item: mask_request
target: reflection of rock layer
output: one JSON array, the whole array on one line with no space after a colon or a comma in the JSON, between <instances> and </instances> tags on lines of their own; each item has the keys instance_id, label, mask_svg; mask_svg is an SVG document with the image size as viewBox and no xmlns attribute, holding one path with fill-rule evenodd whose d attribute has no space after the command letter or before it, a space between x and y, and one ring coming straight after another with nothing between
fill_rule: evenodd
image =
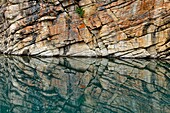
<instances>
[{"instance_id":1,"label":"reflection of rock layer","mask_svg":"<svg viewBox=\"0 0 170 113\"><path fill-rule=\"evenodd\" d=\"M134 112L138 113L149 112L163 112L168 113L170 108L170 72L169 68L170 62L167 61L157 62L153 60L152 61L140 60L129 60L107 59L94 59L72 58L47 58L43 59L22 57L6 57L1 56L0 59L0 91L0 111L4 111L10 110L10 112L46 112L79 112L99 112L99 111L107 113L108 112L130 112L128 113Z\"/></svg>"},{"instance_id":2,"label":"reflection of rock layer","mask_svg":"<svg viewBox=\"0 0 170 113\"><path fill-rule=\"evenodd\" d=\"M126 57L146 57L170 59L169 55L170 51L170 4L169 0L0 0L0 52L8 54L14 54L18 55L22 54L27 55L54 56L58 55L67 56L103 56ZM76 12L76 9L79 5L85 12L82 19Z\"/></svg>"}]
</instances>

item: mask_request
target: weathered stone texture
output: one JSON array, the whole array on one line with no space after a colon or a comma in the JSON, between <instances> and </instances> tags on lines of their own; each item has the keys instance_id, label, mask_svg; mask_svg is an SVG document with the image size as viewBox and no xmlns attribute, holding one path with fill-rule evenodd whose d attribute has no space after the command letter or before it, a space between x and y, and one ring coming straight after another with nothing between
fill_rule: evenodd
<instances>
[{"instance_id":1,"label":"weathered stone texture","mask_svg":"<svg viewBox=\"0 0 170 113\"><path fill-rule=\"evenodd\" d=\"M170 39L170 0L98 0L79 0L81 1L73 0L37 0L33 1L25 0L9 0L4 3L1 0L0 21L0 52L5 54L26 55L49 56L100 56L123 57L136 57L145 58L143 57L160 58L169 59ZM76 13L76 7L82 7L84 11L84 14L82 18Z\"/></svg>"}]
</instances>

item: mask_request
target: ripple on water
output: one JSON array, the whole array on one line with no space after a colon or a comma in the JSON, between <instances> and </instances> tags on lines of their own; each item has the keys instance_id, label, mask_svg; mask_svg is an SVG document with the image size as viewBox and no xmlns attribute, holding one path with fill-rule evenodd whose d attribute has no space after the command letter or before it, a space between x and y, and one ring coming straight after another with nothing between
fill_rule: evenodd
<instances>
[{"instance_id":1,"label":"ripple on water","mask_svg":"<svg viewBox=\"0 0 170 113\"><path fill-rule=\"evenodd\" d=\"M63 57L57 58L44 58L22 57L16 57L0 56L0 112L7 113L13 112L16 113L24 112L29 113L54 113L63 112L74 113L78 112L79 113L96 112L109 113L113 112L124 113L170 113L170 62L165 60L164 61L150 60L122 59L89 58L67 58Z\"/></svg>"}]
</instances>

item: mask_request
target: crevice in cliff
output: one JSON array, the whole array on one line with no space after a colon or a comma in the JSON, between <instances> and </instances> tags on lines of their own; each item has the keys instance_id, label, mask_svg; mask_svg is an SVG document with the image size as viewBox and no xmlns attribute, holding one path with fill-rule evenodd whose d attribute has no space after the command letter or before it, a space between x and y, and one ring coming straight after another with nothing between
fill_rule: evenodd
<instances>
[{"instance_id":1,"label":"crevice in cliff","mask_svg":"<svg viewBox=\"0 0 170 113\"><path fill-rule=\"evenodd\" d=\"M115 7L115 9L119 9L129 5L133 3L133 2L137 0L126 1L118 2L118 0L116 0L112 1L114 0L110 1L108 4L107 2L103 4L103 5L98 8L98 11L101 11L106 9L105 7L107 7L107 9L114 9ZM112 4L115 2L115 3L113 6Z\"/></svg>"}]
</instances>

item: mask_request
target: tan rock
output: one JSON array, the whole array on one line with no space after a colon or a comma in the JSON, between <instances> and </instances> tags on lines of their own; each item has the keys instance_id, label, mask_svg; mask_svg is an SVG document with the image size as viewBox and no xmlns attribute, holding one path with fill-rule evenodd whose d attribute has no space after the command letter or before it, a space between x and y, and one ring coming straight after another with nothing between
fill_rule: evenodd
<instances>
[{"instance_id":1,"label":"tan rock","mask_svg":"<svg viewBox=\"0 0 170 113\"><path fill-rule=\"evenodd\" d=\"M93 2L90 0L81 0L79 3L80 6L83 6L91 4Z\"/></svg>"},{"instance_id":2,"label":"tan rock","mask_svg":"<svg viewBox=\"0 0 170 113\"><path fill-rule=\"evenodd\" d=\"M100 11L98 14L102 24L103 24L103 25L114 21L112 17L112 16L109 15L107 11Z\"/></svg>"},{"instance_id":3,"label":"tan rock","mask_svg":"<svg viewBox=\"0 0 170 113\"><path fill-rule=\"evenodd\" d=\"M76 44L69 45L68 50L69 51L65 54L70 56L78 53L81 53L85 51L90 50L88 46L86 45L88 44L82 43L74 43Z\"/></svg>"},{"instance_id":4,"label":"tan rock","mask_svg":"<svg viewBox=\"0 0 170 113\"><path fill-rule=\"evenodd\" d=\"M83 42L87 43L93 40L92 35L89 30L90 29L86 29L88 28L84 25L83 26L85 27L80 27L79 25L79 31L81 38L85 41Z\"/></svg>"},{"instance_id":5,"label":"tan rock","mask_svg":"<svg viewBox=\"0 0 170 113\"><path fill-rule=\"evenodd\" d=\"M121 57L134 58L144 58L150 56L150 54L144 49L138 49L138 50L131 52L121 56Z\"/></svg>"},{"instance_id":6,"label":"tan rock","mask_svg":"<svg viewBox=\"0 0 170 113\"><path fill-rule=\"evenodd\" d=\"M109 26L105 25L103 25L99 33L99 37L102 37L108 35L110 33L109 28Z\"/></svg>"},{"instance_id":7,"label":"tan rock","mask_svg":"<svg viewBox=\"0 0 170 113\"><path fill-rule=\"evenodd\" d=\"M87 18L96 13L97 10L95 5L89 5L84 7L83 6L84 13L83 17L86 18Z\"/></svg>"},{"instance_id":8,"label":"tan rock","mask_svg":"<svg viewBox=\"0 0 170 113\"><path fill-rule=\"evenodd\" d=\"M147 47L152 45L152 35L150 34L148 34L139 38L137 38L137 42L138 42L140 47Z\"/></svg>"}]
</instances>

